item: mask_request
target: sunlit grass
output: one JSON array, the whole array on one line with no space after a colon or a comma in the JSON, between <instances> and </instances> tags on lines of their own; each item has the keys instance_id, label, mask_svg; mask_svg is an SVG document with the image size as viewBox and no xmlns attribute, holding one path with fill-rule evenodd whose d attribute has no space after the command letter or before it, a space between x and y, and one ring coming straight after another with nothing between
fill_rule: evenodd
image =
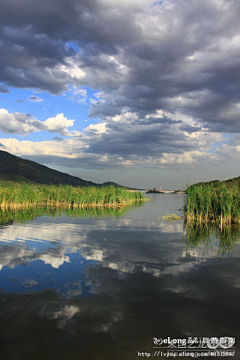
<instances>
[{"instance_id":1,"label":"sunlit grass","mask_svg":"<svg viewBox=\"0 0 240 360\"><path fill-rule=\"evenodd\" d=\"M93 186L89 187L74 187L67 185L61 185L57 186L49 185L33 185L25 183L22 183L18 186L0 187L0 208L10 207L15 208L41 205L45 205L55 207L61 207L61 206L74 208L110 206L118 206L131 205L137 202L146 200L146 197L140 192L130 192L122 188L116 188L113 186L97 188Z\"/></svg>"},{"instance_id":2,"label":"sunlit grass","mask_svg":"<svg viewBox=\"0 0 240 360\"><path fill-rule=\"evenodd\" d=\"M162 217L163 219L164 220L173 222L181 219L181 217L175 214L166 214Z\"/></svg>"},{"instance_id":3,"label":"sunlit grass","mask_svg":"<svg viewBox=\"0 0 240 360\"><path fill-rule=\"evenodd\" d=\"M185 214L188 221L209 222L219 222L220 224L239 223L240 221L240 193L238 184L233 184L229 185L224 182L219 182L216 184L200 184L194 185L188 188L187 193L187 202L185 205Z\"/></svg>"}]
</instances>

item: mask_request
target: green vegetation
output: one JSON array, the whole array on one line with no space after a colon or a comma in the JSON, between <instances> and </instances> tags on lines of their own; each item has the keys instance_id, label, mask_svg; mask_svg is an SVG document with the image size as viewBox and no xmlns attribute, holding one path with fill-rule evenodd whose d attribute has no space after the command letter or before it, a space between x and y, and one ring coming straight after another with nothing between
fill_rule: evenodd
<instances>
[{"instance_id":1,"label":"green vegetation","mask_svg":"<svg viewBox=\"0 0 240 360\"><path fill-rule=\"evenodd\" d=\"M163 220L169 221L173 222L181 219L181 217L175 214L166 214L163 216Z\"/></svg>"},{"instance_id":2,"label":"green vegetation","mask_svg":"<svg viewBox=\"0 0 240 360\"><path fill-rule=\"evenodd\" d=\"M220 185L218 184L224 183L228 186L238 186L239 190L240 188L240 177L236 177L236 178L229 179L224 181L217 180L213 180L208 182L201 182L194 185L192 186L207 185L213 185L215 188Z\"/></svg>"},{"instance_id":3,"label":"green vegetation","mask_svg":"<svg viewBox=\"0 0 240 360\"><path fill-rule=\"evenodd\" d=\"M120 188L116 188L113 186L99 188L94 186L84 187L73 187L69 185L61 185L57 186L51 185L35 185L24 183L14 186L0 187L0 207L5 208L9 207L16 208L43 205L54 207L76 207L80 208L87 207L116 206L131 205L136 202L145 200L145 196L140 192L130 192L125 189Z\"/></svg>"},{"instance_id":4,"label":"green vegetation","mask_svg":"<svg viewBox=\"0 0 240 360\"><path fill-rule=\"evenodd\" d=\"M218 222L221 224L240 223L240 182L236 181L231 181L223 182L216 181L209 183L203 183L194 185L188 188L187 193L187 202L185 205L185 214L188 222L194 221L203 222Z\"/></svg>"},{"instance_id":5,"label":"green vegetation","mask_svg":"<svg viewBox=\"0 0 240 360\"><path fill-rule=\"evenodd\" d=\"M206 223L200 224L195 222L190 224L185 224L185 233L187 244L186 251L190 251L195 249L199 246L203 244L205 247L209 247L214 244L214 248L216 246L216 242L218 242L218 254L221 255L231 253L235 244L239 241L240 237L239 230L237 226L226 225L221 229L217 226L213 224L209 224L205 222Z\"/></svg>"},{"instance_id":6,"label":"green vegetation","mask_svg":"<svg viewBox=\"0 0 240 360\"><path fill-rule=\"evenodd\" d=\"M1 174L0 172L0 187L18 186L19 186L24 182L30 184L37 184L33 181L29 180L23 176L15 174Z\"/></svg>"}]
</instances>

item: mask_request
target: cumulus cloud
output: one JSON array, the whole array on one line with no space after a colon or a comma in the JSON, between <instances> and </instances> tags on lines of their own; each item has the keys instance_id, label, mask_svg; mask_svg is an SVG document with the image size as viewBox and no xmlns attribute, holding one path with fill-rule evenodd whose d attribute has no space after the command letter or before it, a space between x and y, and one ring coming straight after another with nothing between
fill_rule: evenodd
<instances>
[{"instance_id":1,"label":"cumulus cloud","mask_svg":"<svg viewBox=\"0 0 240 360\"><path fill-rule=\"evenodd\" d=\"M111 167L130 168L137 166L146 166L158 168L180 166L192 167L206 165L220 164L223 159L227 157L230 150L236 149L235 160L238 155L238 143L231 138L231 144L229 144L230 139L218 132L209 132L207 128L202 127L190 116L179 113L171 114L158 111L154 114L148 115L140 120L137 114L128 111L114 117L107 117L105 122L91 124L85 128L84 133L75 133L76 136L69 137L65 139L56 137L51 141L44 141L32 142L28 140L18 140L13 138L5 139L0 139L6 150L20 156L46 164L55 164L60 166L102 169ZM64 130L73 125L73 120L67 120L61 113L54 118L50 118L40 124L43 128L53 132L64 134Z\"/></svg>"},{"instance_id":2,"label":"cumulus cloud","mask_svg":"<svg viewBox=\"0 0 240 360\"><path fill-rule=\"evenodd\" d=\"M67 129L68 127L72 127L74 124L74 120L72 119L67 119L62 112L61 114L57 114L55 117L49 118L42 122L42 123L47 130L47 131L52 132L56 132L66 136L69 135L69 131Z\"/></svg>"},{"instance_id":3,"label":"cumulus cloud","mask_svg":"<svg viewBox=\"0 0 240 360\"><path fill-rule=\"evenodd\" d=\"M64 136L75 135L79 133L75 131L69 132L68 128L74 126L74 120L66 118L63 113L58 114L54 117L49 118L44 121L42 121L35 119L30 115L16 112L14 113L10 113L5 109L1 108L0 111L0 129L3 133L18 134L25 136L33 132L38 132L44 130L51 132L56 132Z\"/></svg>"},{"instance_id":4,"label":"cumulus cloud","mask_svg":"<svg viewBox=\"0 0 240 360\"><path fill-rule=\"evenodd\" d=\"M31 119L30 118L29 114L14 113L10 113L5 109L1 108L3 109L0 109L0 130L4 133L16 134L18 133L22 135L26 135L34 131L36 128L34 125L35 120Z\"/></svg>"}]
</instances>

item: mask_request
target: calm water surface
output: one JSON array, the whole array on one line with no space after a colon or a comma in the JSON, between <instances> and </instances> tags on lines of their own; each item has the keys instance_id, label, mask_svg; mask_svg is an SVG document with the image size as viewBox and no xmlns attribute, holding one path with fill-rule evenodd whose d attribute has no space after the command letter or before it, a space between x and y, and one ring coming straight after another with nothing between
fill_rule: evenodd
<instances>
[{"instance_id":1,"label":"calm water surface","mask_svg":"<svg viewBox=\"0 0 240 360\"><path fill-rule=\"evenodd\" d=\"M0 348L2 359L10 360L89 360L133 360L141 358L138 354L143 352L154 353L153 337L159 338L218 337L228 336L236 338L236 346L234 359L240 359L238 344L240 340L240 258L239 232L226 231L222 233L217 233L208 228L183 229L183 221L169 222L162 220L162 216L167 213L182 214L183 195L158 195L152 194L152 201L141 207L129 209L119 217L114 216L90 217L68 216L64 213L53 216L42 215L23 222L17 222L3 214L0 220ZM157 359L167 358L159 355L151 358ZM230 357L211 357L225 359Z\"/></svg>"}]
</instances>

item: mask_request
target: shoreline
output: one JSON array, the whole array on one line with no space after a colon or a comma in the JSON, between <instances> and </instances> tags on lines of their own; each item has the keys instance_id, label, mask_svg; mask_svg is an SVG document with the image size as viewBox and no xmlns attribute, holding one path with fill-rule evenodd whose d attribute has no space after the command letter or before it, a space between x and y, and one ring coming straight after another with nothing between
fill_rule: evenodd
<instances>
[{"instance_id":1,"label":"shoreline","mask_svg":"<svg viewBox=\"0 0 240 360\"><path fill-rule=\"evenodd\" d=\"M74 209L75 208L120 208L128 206L132 206L132 205L146 201L149 201L149 199L140 199L132 202L125 203L121 203L99 204L84 204L78 203L80 204L62 203L57 202L37 203L32 203L12 204L0 204L0 210L11 209L20 209L36 207L43 207L59 209L70 208Z\"/></svg>"}]
</instances>

